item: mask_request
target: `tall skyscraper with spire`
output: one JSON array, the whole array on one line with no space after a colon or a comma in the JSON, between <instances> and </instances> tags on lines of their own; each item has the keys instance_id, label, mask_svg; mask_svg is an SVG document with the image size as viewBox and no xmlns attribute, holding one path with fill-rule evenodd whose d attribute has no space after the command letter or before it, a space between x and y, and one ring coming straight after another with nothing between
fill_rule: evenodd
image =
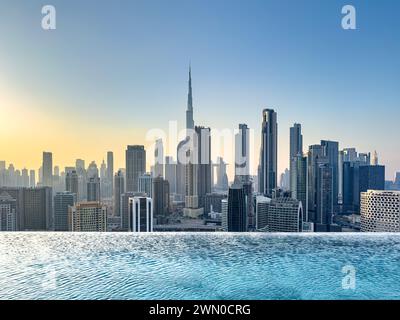
<instances>
[{"instance_id":1,"label":"tall skyscraper with spire","mask_svg":"<svg viewBox=\"0 0 400 320\"><path fill-rule=\"evenodd\" d=\"M194 129L193 110L193 103L192 90L191 71L191 66L189 66L189 72L188 91L188 97L186 115L186 129Z\"/></svg>"},{"instance_id":2,"label":"tall skyscraper with spire","mask_svg":"<svg viewBox=\"0 0 400 320\"><path fill-rule=\"evenodd\" d=\"M186 126L187 134L186 138L179 143L177 147L177 155L176 178L176 193L183 198L186 193L186 168L184 164L188 162L187 156L190 146L191 141L190 136L192 136L188 130L194 131L193 108L192 84L191 73L191 66L189 66L188 96L186 115ZM185 158L186 162L184 160Z\"/></svg>"}]
</instances>

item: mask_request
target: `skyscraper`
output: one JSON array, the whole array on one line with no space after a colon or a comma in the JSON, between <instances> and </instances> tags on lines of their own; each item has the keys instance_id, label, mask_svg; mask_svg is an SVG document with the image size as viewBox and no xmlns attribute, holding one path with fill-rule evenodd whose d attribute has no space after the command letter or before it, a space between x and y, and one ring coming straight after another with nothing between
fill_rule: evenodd
<instances>
[{"instance_id":1,"label":"skyscraper","mask_svg":"<svg viewBox=\"0 0 400 320\"><path fill-rule=\"evenodd\" d=\"M193 139L193 148L190 149L190 159L189 163L185 165L186 169L186 185L185 208L184 212L186 216L197 217L202 214L203 214L206 194L211 192L211 141L210 128L196 126L192 139Z\"/></svg>"},{"instance_id":2,"label":"skyscraper","mask_svg":"<svg viewBox=\"0 0 400 320\"><path fill-rule=\"evenodd\" d=\"M119 171L115 174L114 181L114 216L121 216L121 197L125 192L125 182L124 175L122 171L123 170L117 170Z\"/></svg>"},{"instance_id":3,"label":"skyscraper","mask_svg":"<svg viewBox=\"0 0 400 320\"><path fill-rule=\"evenodd\" d=\"M248 181L250 177L250 130L246 124L239 124L239 132L235 136L235 180L239 178L239 181L244 182Z\"/></svg>"},{"instance_id":4,"label":"skyscraper","mask_svg":"<svg viewBox=\"0 0 400 320\"><path fill-rule=\"evenodd\" d=\"M188 91L188 97L186 115L186 128L189 129L194 129L193 110L193 106L192 87L191 70L191 66L189 66L189 72Z\"/></svg>"},{"instance_id":5,"label":"skyscraper","mask_svg":"<svg viewBox=\"0 0 400 320\"><path fill-rule=\"evenodd\" d=\"M360 209L360 196L362 192L366 192L369 190L384 190L385 184L385 166L375 165L371 166L359 161L349 162L343 162L343 208L344 212L358 214Z\"/></svg>"},{"instance_id":6,"label":"skyscraper","mask_svg":"<svg viewBox=\"0 0 400 320\"><path fill-rule=\"evenodd\" d=\"M291 184L290 188L291 192L291 197L300 201L301 203L305 221L309 220L308 219L308 180L307 161L307 157L302 156L300 153L296 156L292 157L291 162L290 180Z\"/></svg>"},{"instance_id":7,"label":"skyscraper","mask_svg":"<svg viewBox=\"0 0 400 320\"><path fill-rule=\"evenodd\" d=\"M215 167L216 167L217 174L216 175L217 177L216 188L220 190L225 191L227 190L229 186L228 183L228 179L226 171L227 165L227 164L222 157L218 157L217 159L217 163L212 166Z\"/></svg>"},{"instance_id":8,"label":"skyscraper","mask_svg":"<svg viewBox=\"0 0 400 320\"><path fill-rule=\"evenodd\" d=\"M155 158L154 167L153 177L164 177L164 152L163 143L162 139L157 139L155 144L154 157Z\"/></svg>"},{"instance_id":9,"label":"skyscraper","mask_svg":"<svg viewBox=\"0 0 400 320\"><path fill-rule=\"evenodd\" d=\"M44 186L52 187L53 183L53 168L52 153L50 152L43 152L42 172L43 177L42 184Z\"/></svg>"},{"instance_id":10,"label":"skyscraper","mask_svg":"<svg viewBox=\"0 0 400 320\"><path fill-rule=\"evenodd\" d=\"M139 175L138 184L138 192L146 194L146 196L152 198L153 194L153 178L151 174L149 173L145 173L140 176Z\"/></svg>"},{"instance_id":11,"label":"skyscraper","mask_svg":"<svg viewBox=\"0 0 400 320\"><path fill-rule=\"evenodd\" d=\"M29 184L31 185L28 185L32 188L34 188L36 186L35 171L36 170L30 170L29 173Z\"/></svg>"},{"instance_id":12,"label":"skyscraper","mask_svg":"<svg viewBox=\"0 0 400 320\"><path fill-rule=\"evenodd\" d=\"M320 145L310 145L308 153L308 188L308 218L310 222L317 222L317 205L318 187L317 182L318 184L319 167L320 165L329 162L324 155L323 147Z\"/></svg>"},{"instance_id":13,"label":"skyscraper","mask_svg":"<svg viewBox=\"0 0 400 320\"><path fill-rule=\"evenodd\" d=\"M324 151L324 155L328 160L328 162L332 169L332 180L333 204L335 207L338 203L338 196L339 188L338 184L339 176L339 169L338 165L339 159L339 146L338 142L333 141L321 140L321 147L322 145Z\"/></svg>"},{"instance_id":14,"label":"skyscraper","mask_svg":"<svg viewBox=\"0 0 400 320\"><path fill-rule=\"evenodd\" d=\"M65 190L74 194L75 194L75 198L77 202L79 198L80 200L79 189L79 178L77 173L76 170L66 171L65 183L66 187L65 186Z\"/></svg>"},{"instance_id":15,"label":"skyscraper","mask_svg":"<svg viewBox=\"0 0 400 320\"><path fill-rule=\"evenodd\" d=\"M29 231L50 231L54 229L54 218L52 202L52 189L49 187L42 187L38 188L33 188L23 189L22 196L22 207L20 218L20 230Z\"/></svg>"},{"instance_id":16,"label":"skyscraper","mask_svg":"<svg viewBox=\"0 0 400 320\"><path fill-rule=\"evenodd\" d=\"M153 179L153 214L156 219L158 224L163 224L165 219L169 215L170 209L170 197L169 182L160 176Z\"/></svg>"},{"instance_id":17,"label":"skyscraper","mask_svg":"<svg viewBox=\"0 0 400 320\"><path fill-rule=\"evenodd\" d=\"M262 114L263 118L262 125L261 150L260 157L260 168L259 189L260 192L266 195L271 195L273 189L277 188L277 137L278 133L277 128L277 113L272 109L264 109Z\"/></svg>"},{"instance_id":18,"label":"skyscraper","mask_svg":"<svg viewBox=\"0 0 400 320\"><path fill-rule=\"evenodd\" d=\"M297 161L296 157L300 155L301 157L303 154L303 137L301 131L301 124L295 123L290 129L290 152L289 156L290 172L290 191L297 191L292 189L297 185L297 182L293 180L297 178L297 173L295 172L296 168L296 164L295 162Z\"/></svg>"},{"instance_id":19,"label":"skyscraper","mask_svg":"<svg viewBox=\"0 0 400 320\"><path fill-rule=\"evenodd\" d=\"M130 220L131 222L130 213L130 199L134 197L135 197L136 193L130 192L125 192L125 193L121 195L120 209L121 211L121 230L123 231L127 231L131 230L130 227Z\"/></svg>"},{"instance_id":20,"label":"skyscraper","mask_svg":"<svg viewBox=\"0 0 400 320\"><path fill-rule=\"evenodd\" d=\"M91 177L90 177L87 183L87 201L90 202L99 202L101 198L100 179L98 176L93 176Z\"/></svg>"},{"instance_id":21,"label":"skyscraper","mask_svg":"<svg viewBox=\"0 0 400 320\"><path fill-rule=\"evenodd\" d=\"M333 209L333 194L332 189L334 185L333 182L333 169L328 162L324 164L322 164L318 167L317 184L316 218L314 222L316 223L316 231L329 231L329 227L332 223Z\"/></svg>"},{"instance_id":22,"label":"skyscraper","mask_svg":"<svg viewBox=\"0 0 400 320\"><path fill-rule=\"evenodd\" d=\"M108 151L107 154L107 179L109 191L107 195L110 197L113 195L114 187L114 158L113 153L112 151Z\"/></svg>"},{"instance_id":23,"label":"skyscraper","mask_svg":"<svg viewBox=\"0 0 400 320\"><path fill-rule=\"evenodd\" d=\"M17 231L17 201L6 192L4 191L0 193L0 231Z\"/></svg>"},{"instance_id":24,"label":"skyscraper","mask_svg":"<svg viewBox=\"0 0 400 320\"><path fill-rule=\"evenodd\" d=\"M129 199L129 231L136 232L153 232L153 210L152 199L147 197L140 196L136 196Z\"/></svg>"},{"instance_id":25,"label":"skyscraper","mask_svg":"<svg viewBox=\"0 0 400 320\"><path fill-rule=\"evenodd\" d=\"M99 202L83 202L75 205L76 206L69 207L69 227L70 231L77 232L107 232L107 208Z\"/></svg>"},{"instance_id":26,"label":"skyscraper","mask_svg":"<svg viewBox=\"0 0 400 320\"><path fill-rule=\"evenodd\" d=\"M166 157L165 158L165 178L169 183L170 189L170 193L172 194L176 193L176 175L177 165L174 161L173 157L168 156Z\"/></svg>"},{"instance_id":27,"label":"skyscraper","mask_svg":"<svg viewBox=\"0 0 400 320\"><path fill-rule=\"evenodd\" d=\"M303 137L301 128L301 124L295 123L290 129L290 160L300 154L301 156L303 153Z\"/></svg>"},{"instance_id":28,"label":"skyscraper","mask_svg":"<svg viewBox=\"0 0 400 320\"><path fill-rule=\"evenodd\" d=\"M69 231L68 217L69 207L73 207L75 200L75 194L68 192L58 192L54 197L54 231Z\"/></svg>"},{"instance_id":29,"label":"skyscraper","mask_svg":"<svg viewBox=\"0 0 400 320\"><path fill-rule=\"evenodd\" d=\"M247 201L252 201L249 199L247 199L243 185L239 183L235 183L229 188L228 199L228 209L227 213L228 231L231 232L244 232L248 231L248 224Z\"/></svg>"},{"instance_id":30,"label":"skyscraper","mask_svg":"<svg viewBox=\"0 0 400 320\"><path fill-rule=\"evenodd\" d=\"M180 198L184 199L186 195L187 190L186 189L186 173L187 171L186 166L189 161L190 148L193 147L193 142L191 138L193 136L194 132L193 107L192 84L191 73L191 69L189 66L188 96L187 102L186 117L186 136L184 140L180 141L177 147L177 154L176 177L176 194L180 196Z\"/></svg>"},{"instance_id":31,"label":"skyscraper","mask_svg":"<svg viewBox=\"0 0 400 320\"><path fill-rule=\"evenodd\" d=\"M126 152L126 191L131 192L136 192L139 190L138 185L138 180L141 175L146 172L146 152L143 145L132 145L134 146L128 145Z\"/></svg>"}]
</instances>

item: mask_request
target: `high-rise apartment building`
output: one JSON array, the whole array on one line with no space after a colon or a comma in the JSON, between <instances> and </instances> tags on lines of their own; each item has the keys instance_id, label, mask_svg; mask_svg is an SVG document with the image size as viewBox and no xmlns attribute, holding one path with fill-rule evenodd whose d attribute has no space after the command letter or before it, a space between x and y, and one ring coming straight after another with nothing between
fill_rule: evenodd
<instances>
[{"instance_id":1,"label":"high-rise apartment building","mask_svg":"<svg viewBox=\"0 0 400 320\"><path fill-rule=\"evenodd\" d=\"M70 231L77 232L107 232L107 207L99 202L81 202L69 208L69 225Z\"/></svg>"},{"instance_id":2,"label":"high-rise apartment building","mask_svg":"<svg viewBox=\"0 0 400 320\"><path fill-rule=\"evenodd\" d=\"M0 231L17 231L17 201L9 194L5 191L0 192Z\"/></svg>"}]
</instances>

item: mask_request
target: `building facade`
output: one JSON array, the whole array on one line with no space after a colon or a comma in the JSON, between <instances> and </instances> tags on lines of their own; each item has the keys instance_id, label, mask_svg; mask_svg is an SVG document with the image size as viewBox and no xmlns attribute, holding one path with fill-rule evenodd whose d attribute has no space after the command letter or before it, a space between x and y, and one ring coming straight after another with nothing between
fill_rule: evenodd
<instances>
[{"instance_id":1,"label":"building facade","mask_svg":"<svg viewBox=\"0 0 400 320\"><path fill-rule=\"evenodd\" d=\"M369 190L366 192L361 192L361 232L400 232L400 191L383 191Z\"/></svg>"}]
</instances>

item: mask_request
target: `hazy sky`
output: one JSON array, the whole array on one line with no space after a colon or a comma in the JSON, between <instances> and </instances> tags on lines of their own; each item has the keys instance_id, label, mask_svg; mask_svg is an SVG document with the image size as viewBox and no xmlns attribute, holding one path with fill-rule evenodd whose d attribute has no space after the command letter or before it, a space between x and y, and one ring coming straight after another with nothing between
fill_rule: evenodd
<instances>
[{"instance_id":1,"label":"hazy sky","mask_svg":"<svg viewBox=\"0 0 400 320\"><path fill-rule=\"evenodd\" d=\"M396 170L400 170L400 95L399 91L400 65L400 2L396 0L344 1L325 0L293 1L212 0L114 1L72 1L0 0L0 159L19 167L36 168L40 167L42 150L53 151L54 163L62 167L73 164L76 157L101 162L109 149L115 152L116 168L124 166L124 151L127 144L150 144L145 138L147 131L153 128L168 129L168 120L178 120L180 127L184 126L187 92L188 64L192 64L195 123L218 129L238 127L238 123L246 123L255 130L256 137L254 154L258 155L262 108L271 106L278 112L279 134L279 172L288 166L289 127L295 122L302 123L305 149L323 139L338 140L341 148L354 147L363 152L378 150L381 163L387 166L387 178L391 178ZM57 30L45 31L41 28L41 9L44 4L53 4L57 11ZM341 7L346 4L355 5L357 12L357 30L342 30L341 25Z\"/></svg>"}]
</instances>

